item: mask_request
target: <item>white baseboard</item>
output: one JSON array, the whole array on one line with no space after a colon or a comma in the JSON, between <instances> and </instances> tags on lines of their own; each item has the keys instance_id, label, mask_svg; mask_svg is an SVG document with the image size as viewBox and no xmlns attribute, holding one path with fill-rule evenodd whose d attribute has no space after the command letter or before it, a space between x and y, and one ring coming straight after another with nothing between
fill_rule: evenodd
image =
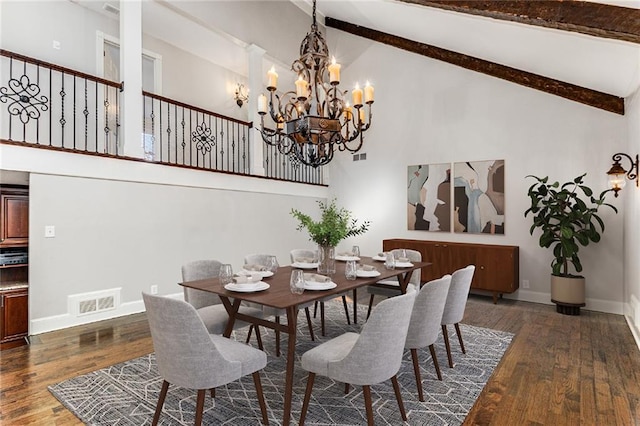
<instances>
[{"instance_id":1,"label":"white baseboard","mask_svg":"<svg viewBox=\"0 0 640 426\"><path fill-rule=\"evenodd\" d=\"M582 309L607 313L623 315L624 313L624 305L622 302L618 302L606 300L588 298L586 301L586 306ZM509 299L542 304L552 305L550 293L534 292L534 291L519 289L518 291L512 294L506 294L502 297Z\"/></svg>"},{"instance_id":2,"label":"white baseboard","mask_svg":"<svg viewBox=\"0 0 640 426\"><path fill-rule=\"evenodd\" d=\"M145 311L143 300L141 299L136 301L123 303L116 309L108 311L99 312L91 315L76 316L69 314L58 315L30 320L29 329L29 335L35 335L48 332L110 319L142 312ZM172 294L165 296L170 297L175 299L184 300L183 292Z\"/></svg>"}]
</instances>

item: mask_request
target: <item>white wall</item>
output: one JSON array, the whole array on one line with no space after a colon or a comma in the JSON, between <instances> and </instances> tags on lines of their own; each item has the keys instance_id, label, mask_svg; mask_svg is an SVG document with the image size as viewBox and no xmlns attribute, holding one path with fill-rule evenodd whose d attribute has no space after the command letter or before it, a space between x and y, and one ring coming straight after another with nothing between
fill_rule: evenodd
<instances>
[{"instance_id":1,"label":"white wall","mask_svg":"<svg viewBox=\"0 0 640 426\"><path fill-rule=\"evenodd\" d=\"M350 156L340 155L330 166L332 182L331 192L360 218L372 220L372 231L356 240L366 253L379 251L384 238L411 238L514 245L520 246L520 278L530 280L530 291L520 290L512 297L549 304L550 253L537 245L538 234L529 236L530 218L522 217L528 202L526 191L533 182L524 178L528 173L563 181L587 172L587 184L598 191L605 189L611 155L626 146L627 132L625 117L603 111L383 45L372 45L360 59L344 71L345 81L370 79L376 88L373 123L365 138L366 161L353 162ZM406 215L406 169L408 165L486 160L504 159L506 163L506 232L504 236L408 231ZM607 227L601 242L580 252L587 283L587 309L621 313L623 298L622 233L624 212L601 211ZM622 209L622 200L610 197L609 201ZM350 37L334 31L329 37Z\"/></svg>"},{"instance_id":2,"label":"white wall","mask_svg":"<svg viewBox=\"0 0 640 426\"><path fill-rule=\"evenodd\" d=\"M625 314L630 326L639 345L640 345L640 226L638 220L640 216L640 188L636 188L634 181L628 181L626 186L620 193L620 198L624 199L625 224L624 247ZM622 151L634 157L640 153L640 87L633 95L627 99L626 104L629 133L629 142L627 148ZM622 166L629 170L628 160ZM637 61L640 67L640 53Z\"/></svg>"}]
</instances>

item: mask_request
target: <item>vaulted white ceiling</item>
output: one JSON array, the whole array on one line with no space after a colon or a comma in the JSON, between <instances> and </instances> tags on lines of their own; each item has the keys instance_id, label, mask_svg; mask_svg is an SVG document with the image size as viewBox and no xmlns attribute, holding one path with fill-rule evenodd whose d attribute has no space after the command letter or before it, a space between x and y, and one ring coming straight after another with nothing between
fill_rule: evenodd
<instances>
[{"instance_id":1,"label":"vaulted white ceiling","mask_svg":"<svg viewBox=\"0 0 640 426\"><path fill-rule=\"evenodd\" d=\"M317 0L318 19L322 24L325 17L329 17L522 70L621 97L626 97L636 90L640 81L640 44L460 13L406 3L395 0ZM261 46L276 63L286 68L297 56L300 42L310 27L311 0L280 0L258 1L232 0L200 1L178 0L156 0L143 2L144 32L246 75L247 64L244 47L252 43ZM341 31L329 28L327 32L327 40L331 50L336 44L334 37L340 37L340 51L333 52L345 66L371 41L354 36L342 36ZM607 3L640 8L640 0L611 0ZM102 2L75 0L95 9L102 9ZM220 49L224 44L229 48ZM425 61L435 60L425 57Z\"/></svg>"}]
</instances>

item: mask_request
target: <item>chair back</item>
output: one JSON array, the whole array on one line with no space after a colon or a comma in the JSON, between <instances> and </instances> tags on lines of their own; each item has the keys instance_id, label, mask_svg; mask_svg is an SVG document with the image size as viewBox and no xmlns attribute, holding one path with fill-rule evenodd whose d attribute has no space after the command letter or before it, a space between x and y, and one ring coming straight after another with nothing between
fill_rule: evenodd
<instances>
[{"instance_id":1,"label":"chair back","mask_svg":"<svg viewBox=\"0 0 640 426\"><path fill-rule=\"evenodd\" d=\"M422 257L421 252L415 250L409 249L404 249L408 258L410 262L422 262ZM421 269L416 269L412 274L410 279L410 283L415 285L418 289L421 282ZM397 258L398 255L403 249L395 249L391 251Z\"/></svg>"},{"instance_id":2,"label":"chair back","mask_svg":"<svg viewBox=\"0 0 640 426\"><path fill-rule=\"evenodd\" d=\"M214 260L196 260L183 265L181 269L183 282L214 278L218 277L221 265L221 262ZM184 296L186 301L197 309L211 305L219 304L222 302L217 295L209 292L184 287Z\"/></svg>"},{"instance_id":3,"label":"chair back","mask_svg":"<svg viewBox=\"0 0 640 426\"><path fill-rule=\"evenodd\" d=\"M417 295L413 308L405 345L406 349L416 349L426 347L435 343L439 335L442 317L444 310L451 281L451 275L445 275L442 278L430 281L424 285Z\"/></svg>"},{"instance_id":4,"label":"chair back","mask_svg":"<svg viewBox=\"0 0 640 426\"><path fill-rule=\"evenodd\" d=\"M270 265L270 258L275 257L274 255L266 254L251 254L245 256L244 261L245 264L254 264L261 265L267 267L271 266Z\"/></svg>"},{"instance_id":5,"label":"chair back","mask_svg":"<svg viewBox=\"0 0 640 426\"><path fill-rule=\"evenodd\" d=\"M170 383L192 389L210 389L228 383L241 377L241 363L237 361L229 361L220 354L212 340L204 324L193 306L180 300L149 294L142 292L160 376Z\"/></svg>"},{"instance_id":6,"label":"chair back","mask_svg":"<svg viewBox=\"0 0 640 426\"><path fill-rule=\"evenodd\" d=\"M451 283L449 290L441 323L445 325L458 323L462 320L473 276L475 269L475 265L470 265L466 267L458 270L452 274Z\"/></svg>"},{"instance_id":7,"label":"chair back","mask_svg":"<svg viewBox=\"0 0 640 426\"><path fill-rule=\"evenodd\" d=\"M291 263L295 263L297 258L317 258L317 252L316 250L304 249L294 249L290 251L290 257Z\"/></svg>"},{"instance_id":8,"label":"chair back","mask_svg":"<svg viewBox=\"0 0 640 426\"><path fill-rule=\"evenodd\" d=\"M341 360L328 364L329 377L339 377L341 381L355 385L367 385L379 383L389 379L398 373L400 367L412 309L417 292L413 285L409 285L406 294L386 299L375 306L368 320L364 325L358 338L350 352Z\"/></svg>"}]
</instances>

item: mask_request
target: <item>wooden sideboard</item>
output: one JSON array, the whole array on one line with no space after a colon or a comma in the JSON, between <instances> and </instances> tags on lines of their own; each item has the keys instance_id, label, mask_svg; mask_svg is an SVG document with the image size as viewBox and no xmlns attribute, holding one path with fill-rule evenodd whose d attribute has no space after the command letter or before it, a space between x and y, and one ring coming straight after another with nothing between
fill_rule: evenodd
<instances>
[{"instance_id":1,"label":"wooden sideboard","mask_svg":"<svg viewBox=\"0 0 640 426\"><path fill-rule=\"evenodd\" d=\"M399 248L412 249L421 252L423 261L432 262L431 266L423 268L421 274L421 280L425 282L439 278L446 274L451 274L456 270L472 264L476 267L471 289L492 292L494 304L503 293L514 293L519 287L519 250L518 246L480 244L404 239L388 239L383 241L383 250L387 251Z\"/></svg>"}]
</instances>

